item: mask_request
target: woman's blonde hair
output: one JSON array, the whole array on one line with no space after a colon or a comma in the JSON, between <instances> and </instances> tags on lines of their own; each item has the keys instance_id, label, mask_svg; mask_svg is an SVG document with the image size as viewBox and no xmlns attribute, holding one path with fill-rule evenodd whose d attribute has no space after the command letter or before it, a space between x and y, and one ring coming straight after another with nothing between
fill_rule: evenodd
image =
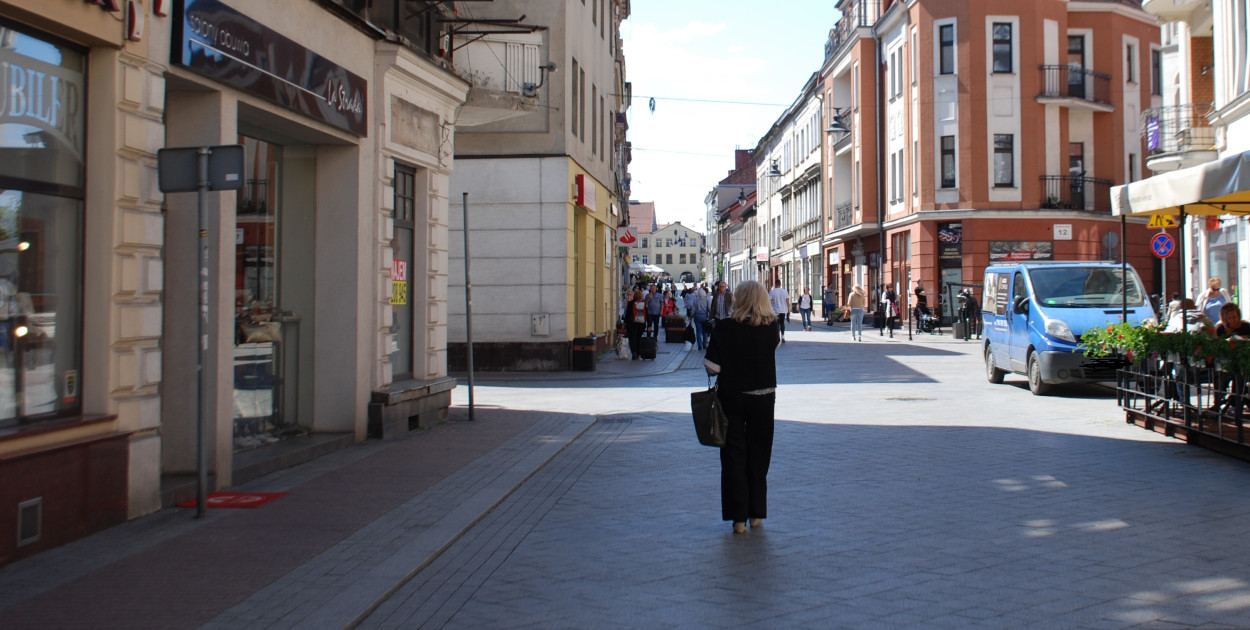
<instances>
[{"instance_id":1,"label":"woman's blonde hair","mask_svg":"<svg viewBox=\"0 0 1250 630\"><path fill-rule=\"evenodd\" d=\"M771 323L775 323L777 316L773 309L766 289L760 282L747 280L739 284L734 293L734 298L730 317L734 320L756 326Z\"/></svg>"}]
</instances>

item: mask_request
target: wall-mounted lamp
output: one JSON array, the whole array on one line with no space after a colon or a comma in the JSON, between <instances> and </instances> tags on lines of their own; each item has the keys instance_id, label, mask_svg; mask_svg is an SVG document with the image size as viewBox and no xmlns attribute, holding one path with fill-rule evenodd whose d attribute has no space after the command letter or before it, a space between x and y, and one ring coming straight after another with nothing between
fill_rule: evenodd
<instances>
[{"instance_id":1,"label":"wall-mounted lamp","mask_svg":"<svg viewBox=\"0 0 1250 630\"><path fill-rule=\"evenodd\" d=\"M740 188L740 193L737 198L737 203L741 205L747 205L748 200L743 189Z\"/></svg>"},{"instance_id":2,"label":"wall-mounted lamp","mask_svg":"<svg viewBox=\"0 0 1250 630\"><path fill-rule=\"evenodd\" d=\"M550 61L545 64L539 66L540 78L538 84L528 83L522 84L522 96L531 97L537 96L537 90L545 83L545 79L548 72L554 72L558 69L555 61Z\"/></svg>"},{"instance_id":3,"label":"wall-mounted lamp","mask_svg":"<svg viewBox=\"0 0 1250 630\"><path fill-rule=\"evenodd\" d=\"M829 126L825 131L828 134L837 134L842 135L850 133L850 129L843 123L841 119L843 115L843 108L834 107L832 119ZM836 140L840 138L835 138Z\"/></svg>"},{"instance_id":4,"label":"wall-mounted lamp","mask_svg":"<svg viewBox=\"0 0 1250 630\"><path fill-rule=\"evenodd\" d=\"M772 159L770 169L767 176L771 178L781 177L782 175L776 160Z\"/></svg>"}]
</instances>

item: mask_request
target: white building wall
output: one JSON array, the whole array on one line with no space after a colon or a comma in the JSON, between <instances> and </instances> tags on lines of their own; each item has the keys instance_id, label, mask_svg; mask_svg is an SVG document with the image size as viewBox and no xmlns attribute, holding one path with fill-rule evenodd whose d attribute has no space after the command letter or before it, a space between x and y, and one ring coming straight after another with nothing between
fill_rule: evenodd
<instances>
[{"instance_id":1,"label":"white building wall","mask_svg":"<svg viewBox=\"0 0 1250 630\"><path fill-rule=\"evenodd\" d=\"M571 320L569 294L572 269L569 262L571 236L569 190L569 161L563 157L508 159L503 158L459 160L449 182L452 191L471 190L468 201L474 342L548 342L568 339ZM463 211L454 200L449 213L448 334L453 341L466 339ZM547 330L535 331L531 326L535 314L546 318Z\"/></svg>"}]
</instances>

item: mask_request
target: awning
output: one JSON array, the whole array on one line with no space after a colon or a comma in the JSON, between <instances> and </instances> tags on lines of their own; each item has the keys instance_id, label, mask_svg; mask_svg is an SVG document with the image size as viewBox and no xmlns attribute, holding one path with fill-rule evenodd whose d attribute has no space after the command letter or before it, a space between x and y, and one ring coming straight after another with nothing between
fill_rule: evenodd
<instances>
[{"instance_id":1,"label":"awning","mask_svg":"<svg viewBox=\"0 0 1250 630\"><path fill-rule=\"evenodd\" d=\"M1161 174L1139 181L1111 188L1112 216L1135 216L1161 214L1176 215L1191 215L1250 214L1250 150L1197 166Z\"/></svg>"}]
</instances>

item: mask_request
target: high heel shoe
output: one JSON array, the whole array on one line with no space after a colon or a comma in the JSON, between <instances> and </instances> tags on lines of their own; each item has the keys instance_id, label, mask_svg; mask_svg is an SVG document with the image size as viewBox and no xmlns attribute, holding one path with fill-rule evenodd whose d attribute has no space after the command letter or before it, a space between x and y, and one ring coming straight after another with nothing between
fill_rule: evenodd
<instances>
[{"instance_id":1,"label":"high heel shoe","mask_svg":"<svg viewBox=\"0 0 1250 630\"><path fill-rule=\"evenodd\" d=\"M752 518L749 522L751 528L757 528L761 526L763 519L761 518Z\"/></svg>"},{"instance_id":2,"label":"high heel shoe","mask_svg":"<svg viewBox=\"0 0 1250 630\"><path fill-rule=\"evenodd\" d=\"M747 522L735 521L733 523L733 532L736 534L745 534L747 531Z\"/></svg>"}]
</instances>

